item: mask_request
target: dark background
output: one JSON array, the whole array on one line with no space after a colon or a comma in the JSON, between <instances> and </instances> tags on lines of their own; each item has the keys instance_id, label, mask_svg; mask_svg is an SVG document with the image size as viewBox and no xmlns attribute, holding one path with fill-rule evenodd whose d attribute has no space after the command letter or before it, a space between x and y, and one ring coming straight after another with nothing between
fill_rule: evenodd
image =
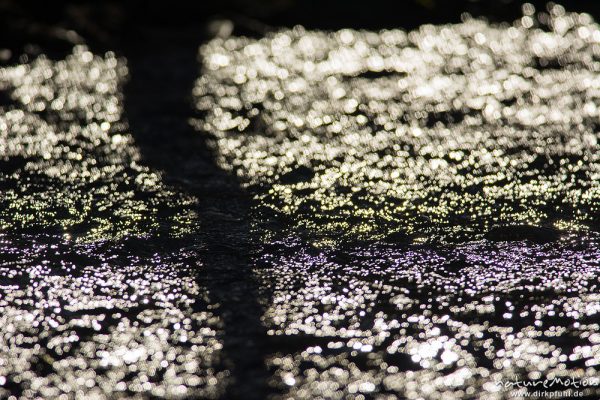
<instances>
[{"instance_id":1,"label":"dark background","mask_svg":"<svg viewBox=\"0 0 600 400\"><path fill-rule=\"evenodd\" d=\"M191 1L187 0L157 1L134 0L130 1L60 1L0 0L0 49L9 49L15 58L24 52L33 53L42 50L50 56L70 51L73 42L85 41L94 50L119 49L136 36L149 30L184 31L194 31L197 38L209 36L209 22L218 19L228 19L234 21L237 33L251 35L277 27L301 24L308 28L333 29L345 27L374 29L399 27L409 30L424 23L446 23L459 22L464 11L494 21L513 21L521 15L522 1L508 0L398 0L394 1L382 0L247 0ZM600 14L600 3L583 0L572 0L560 3L568 10L589 12L596 17ZM546 1L532 1L537 10L546 10ZM79 36L71 34L69 30L77 32Z\"/></svg>"}]
</instances>

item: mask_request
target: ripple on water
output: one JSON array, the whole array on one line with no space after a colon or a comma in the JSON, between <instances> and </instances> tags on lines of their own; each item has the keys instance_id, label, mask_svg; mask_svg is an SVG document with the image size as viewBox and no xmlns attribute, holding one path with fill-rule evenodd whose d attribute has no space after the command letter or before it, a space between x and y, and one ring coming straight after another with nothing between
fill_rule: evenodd
<instances>
[{"instance_id":1,"label":"ripple on water","mask_svg":"<svg viewBox=\"0 0 600 400\"><path fill-rule=\"evenodd\" d=\"M222 167L235 172L256 197L256 226L269 244L258 254L256 273L272 299L263 320L273 337L284 337L288 345L275 349L268 362L275 374L274 385L293 398L479 398L505 398L510 394L495 383L515 379L590 378L596 376L600 353L598 330L598 236L599 204L598 101L600 82L600 27L586 14L569 13L558 5L538 20L527 5L523 18L510 25L496 25L470 18L457 25L427 25L409 33L401 30L320 32L296 28L272 33L261 39L234 37L213 40L201 48L203 68L194 90L196 107L205 114L195 127L212 134ZM598 394L598 385L584 389L588 395Z\"/></svg>"},{"instance_id":2,"label":"ripple on water","mask_svg":"<svg viewBox=\"0 0 600 400\"><path fill-rule=\"evenodd\" d=\"M554 5L550 17L535 21L528 6L522 19L509 26L469 19L457 25L425 26L409 33L400 30L319 32L293 28L255 39L236 37L213 40L201 48L203 68L194 90L194 103L204 116L193 125L212 135L220 166L237 174L254 197L253 228L259 247L253 262L272 346L265 351L275 398L504 398L497 381L562 377L596 378L600 355L598 274L600 265L599 211L598 98L600 91L600 29L588 15L568 13ZM79 46L61 62L44 59L0 68L0 253L0 398L13 392L22 398L52 398L65 394L82 397L219 397L231 374L223 368L223 323L197 279L201 229L193 212L195 200L164 184L159 173L143 165L122 113L122 82L127 73L124 61L109 53L100 57ZM599 394L597 386L585 388L587 395Z\"/></svg>"},{"instance_id":3,"label":"ripple on water","mask_svg":"<svg viewBox=\"0 0 600 400\"><path fill-rule=\"evenodd\" d=\"M249 185L270 183L256 198L276 215L291 217L297 231L306 230L333 238L382 238L400 226L408 233L435 243L478 239L498 226L513 225L581 230L597 227L599 186L598 124L599 68L598 27L587 14L566 13L555 7L552 16L533 25L519 21L511 25L492 25L474 18L457 25L426 25L415 31L388 30L379 32L344 30L336 32L307 31L299 27L274 33L260 40L239 37L216 39L201 48L204 68L195 88L196 107L207 115L196 123L199 129L215 134L222 167L234 171ZM554 60L558 68L541 68L540 60ZM551 234L543 228L529 235L518 229L526 237Z\"/></svg>"},{"instance_id":4,"label":"ripple on water","mask_svg":"<svg viewBox=\"0 0 600 400\"><path fill-rule=\"evenodd\" d=\"M42 56L29 63L0 68L0 250L0 398L13 394L21 398L108 397L216 397L227 377L222 368L217 370L221 345L219 319L209 309L203 289L197 286L198 254L183 245L169 250L167 238L180 238L198 228L192 210L194 201L163 184L160 174L139 163L140 156L122 116L122 83L127 73L124 61L111 53L96 56L83 47L76 47L68 58L55 62Z\"/></svg>"}]
</instances>

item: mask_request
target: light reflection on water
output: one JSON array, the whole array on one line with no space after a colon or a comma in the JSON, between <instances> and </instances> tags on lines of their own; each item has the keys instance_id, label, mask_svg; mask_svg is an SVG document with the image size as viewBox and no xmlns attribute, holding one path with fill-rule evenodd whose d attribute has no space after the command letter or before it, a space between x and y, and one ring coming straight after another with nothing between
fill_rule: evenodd
<instances>
[{"instance_id":1,"label":"light reflection on water","mask_svg":"<svg viewBox=\"0 0 600 400\"><path fill-rule=\"evenodd\" d=\"M200 228L192 210L195 200L164 185L161 176L140 163L140 155L122 117L122 85L127 73L125 60L116 58L113 53L97 56L78 46L70 57L58 62L41 57L29 64L0 68L0 88L9 100L1 106L0 125L2 163L1 184L0 290L0 398L13 394L23 398L55 398L59 396L104 398L108 395L134 397L142 394L169 398L189 396L213 397L219 393L225 378L224 372L215 370L222 345L218 336L220 322L206 303L205 291L197 286L198 253L188 248L170 247L168 238L180 238Z\"/></svg>"},{"instance_id":2,"label":"light reflection on water","mask_svg":"<svg viewBox=\"0 0 600 400\"><path fill-rule=\"evenodd\" d=\"M425 26L415 32L344 30L332 33L295 29L276 33L259 40L243 38L216 39L201 48L203 66L193 94L196 108L205 115L192 123L203 134L211 133L221 167L237 175L254 196L253 231L258 249L253 264L267 310L261 319L274 343L264 354L275 398L503 398L509 395L493 382L518 378L595 377L600 356L598 276L600 245L597 233L599 160L597 152L600 30L589 16L554 7L551 18L534 19L530 10L512 26L497 26L471 19L457 25ZM0 69L0 91L9 94L10 102L1 104L2 163L0 297L0 397L12 392L24 398L55 397L62 393L102 397L114 392L129 396L218 397L229 382L221 357L223 324L197 280L199 243L162 242L156 238L194 238L202 228L194 211L195 200L166 185L160 174L144 165L123 116L122 83L127 74L126 63L110 53L99 57L80 47L63 62L44 59ZM519 228L494 228L515 223Z\"/></svg>"},{"instance_id":3,"label":"light reflection on water","mask_svg":"<svg viewBox=\"0 0 600 400\"><path fill-rule=\"evenodd\" d=\"M214 40L201 48L204 68L195 88L196 107L206 114L194 123L199 130L214 134L222 167L236 173L256 195L255 228L268 244L257 259L257 274L265 287L275 288L264 321L271 335L285 337L290 345L268 359L281 388L292 398L396 398L505 398L511 394L494 383L520 378L595 377L600 356L597 333L598 293L598 236L592 232L598 224L598 118L600 30L588 15L567 13L560 5L538 21L527 6L523 18L512 25L493 25L469 18L459 25L425 26L413 32L394 30L378 32L346 30L330 33L297 28L274 33L260 40L238 37Z\"/></svg>"},{"instance_id":4,"label":"light reflection on water","mask_svg":"<svg viewBox=\"0 0 600 400\"><path fill-rule=\"evenodd\" d=\"M448 247L403 249L387 245L356 246L345 250L334 249L318 250L296 239L288 239L278 243L279 251L266 253L259 261L260 273L265 281L276 282L272 304L264 318L271 334L289 337L313 337L313 343L293 353L279 353L269 361L292 398L314 398L324 391L333 399L378 393L384 398L399 395L409 398L463 398L467 397L506 398L510 391L502 390L494 383L511 381L517 376L527 378L596 378L599 352L597 314L600 309L600 297L597 292L599 238L595 236L577 237L554 244L507 243L496 245L483 241Z\"/></svg>"},{"instance_id":5,"label":"light reflection on water","mask_svg":"<svg viewBox=\"0 0 600 400\"><path fill-rule=\"evenodd\" d=\"M599 166L597 148L600 32L588 15L566 14L557 10L545 28L525 28L522 21L512 26L497 26L473 19L458 25L425 26L414 32L394 31L370 32L346 30L330 33L298 29L280 32L259 40L236 38L214 40L202 48L205 69L195 89L197 107L208 115L197 123L198 127L216 134L223 167L236 171L249 185L270 184L259 196L265 211L291 217L296 228L316 231L328 237L396 239L405 233L407 242L425 237L427 241L459 241L476 239L497 224L547 225L569 230L584 230L598 223Z\"/></svg>"}]
</instances>

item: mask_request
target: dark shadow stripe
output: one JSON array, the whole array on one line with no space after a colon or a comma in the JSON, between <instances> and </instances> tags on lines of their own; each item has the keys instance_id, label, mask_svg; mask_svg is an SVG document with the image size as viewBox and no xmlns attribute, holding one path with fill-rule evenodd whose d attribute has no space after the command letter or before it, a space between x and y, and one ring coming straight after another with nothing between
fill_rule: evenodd
<instances>
[{"instance_id":1,"label":"dark shadow stripe","mask_svg":"<svg viewBox=\"0 0 600 400\"><path fill-rule=\"evenodd\" d=\"M215 368L230 370L230 382L222 398L228 399L261 399L267 396L269 375L264 360L270 352L266 330L261 321L264 311L259 299L258 286L250 264L251 240L248 225L249 197L234 178L217 166L207 142L208 135L193 130L187 121L193 115L190 96L199 71L199 64L196 58L203 33L194 30L180 31L170 29L164 32L154 28L146 31L131 32L124 47L129 69L129 80L125 92L125 110L136 145L140 148L145 164L164 173L167 183L198 200L197 212L201 223L195 236L183 239L182 247L195 243L199 266L197 280L199 286L207 291L210 304L218 305L214 311L223 323L222 340L222 365Z\"/></svg>"}]
</instances>

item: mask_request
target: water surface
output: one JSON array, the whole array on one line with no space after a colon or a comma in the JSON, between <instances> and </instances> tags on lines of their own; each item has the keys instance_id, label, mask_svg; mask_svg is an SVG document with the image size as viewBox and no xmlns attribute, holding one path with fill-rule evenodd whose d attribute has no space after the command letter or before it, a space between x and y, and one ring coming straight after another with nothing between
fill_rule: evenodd
<instances>
[{"instance_id":1,"label":"water surface","mask_svg":"<svg viewBox=\"0 0 600 400\"><path fill-rule=\"evenodd\" d=\"M588 15L569 13L557 5L550 14L533 15L530 8L513 24L496 25L468 18L458 25L423 26L415 31L308 31L300 27L267 34L262 38L231 37L214 39L201 47L196 81L190 92L196 115L187 126L197 137L165 168L148 155L173 154L168 129L181 133L177 122L189 116L166 108L172 100L149 95L160 107L141 106L138 61L110 53L96 54L79 45L65 60L25 59L0 68L1 201L0 220L0 397L32 398L85 397L238 398L242 386L248 398L466 398L507 398L515 394L497 384L511 379L596 378L600 356L598 270L600 266L599 208L598 101L600 94L600 28ZM171 116L164 121L147 117L162 132L148 141L141 109ZM217 165L209 168L205 149L194 149L202 144L210 148ZM228 175L234 178L238 188L219 184ZM229 205L248 195L249 207ZM585 388L586 395L599 395L597 384ZM126 79L137 82L127 93Z\"/></svg>"}]
</instances>

